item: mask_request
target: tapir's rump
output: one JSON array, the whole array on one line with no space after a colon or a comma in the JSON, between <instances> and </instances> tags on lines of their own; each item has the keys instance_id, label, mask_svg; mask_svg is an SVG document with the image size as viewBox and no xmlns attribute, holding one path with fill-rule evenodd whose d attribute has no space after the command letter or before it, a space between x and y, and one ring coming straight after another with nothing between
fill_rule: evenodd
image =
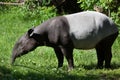
<instances>
[{"instance_id":1,"label":"tapir's rump","mask_svg":"<svg viewBox=\"0 0 120 80\"><path fill-rule=\"evenodd\" d=\"M71 38L74 44L75 48L90 49L95 47L98 42L108 36L110 36L110 35L115 33L119 31L118 30L116 26L110 18L109 18L105 15L101 13L92 11L84 11L86 12L82 12L69 15L65 15L66 19L67 18L70 28L70 32Z\"/></svg>"}]
</instances>

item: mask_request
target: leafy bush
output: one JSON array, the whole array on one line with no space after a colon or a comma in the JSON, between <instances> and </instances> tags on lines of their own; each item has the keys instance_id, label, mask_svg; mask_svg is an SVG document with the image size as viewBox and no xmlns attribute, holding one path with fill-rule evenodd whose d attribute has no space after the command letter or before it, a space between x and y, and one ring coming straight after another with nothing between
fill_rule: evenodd
<instances>
[{"instance_id":1,"label":"leafy bush","mask_svg":"<svg viewBox=\"0 0 120 80\"><path fill-rule=\"evenodd\" d=\"M19 13L24 21L32 21L33 26L39 25L39 24L52 17L56 16L56 12L54 8L55 7L38 7L34 9L29 9L27 6L27 5L24 6L20 8L16 8L18 9L15 11L19 11L16 13Z\"/></svg>"},{"instance_id":2,"label":"leafy bush","mask_svg":"<svg viewBox=\"0 0 120 80\"><path fill-rule=\"evenodd\" d=\"M23 15L25 20L27 19L30 20L28 19L39 18L43 17L42 18L44 17L41 15L46 15L43 20L46 18L47 19L50 17L56 16L56 12L57 12L55 8L55 7L52 6L50 7L45 6L51 3L49 2L52 0L26 0L25 5L21 8L20 9L20 14L22 14ZM82 8L82 10L93 10L94 5L100 6L104 9L104 13L108 14L108 16L110 16L115 22L116 23L120 26L120 1L118 0L78 0L78 3L80 3L80 8ZM0 6L0 11L2 11L2 12L7 10L12 7L4 5L2 6ZM15 1L17 0L0 0L5 2L6 1L16 2ZM45 7L40 7L43 6Z\"/></svg>"},{"instance_id":3,"label":"leafy bush","mask_svg":"<svg viewBox=\"0 0 120 80\"><path fill-rule=\"evenodd\" d=\"M29 19L38 18L42 18L44 20L48 19L48 18L56 16L56 14L54 8L55 7L37 7L36 9L32 9L28 8L27 4L26 6L25 6L20 9L22 16L23 14L24 19L28 19L29 21Z\"/></svg>"},{"instance_id":4,"label":"leafy bush","mask_svg":"<svg viewBox=\"0 0 120 80\"><path fill-rule=\"evenodd\" d=\"M57 10L58 14L61 14L65 12L66 13L73 13L82 11L82 10L79 6L79 4L77 4L77 0L28 0L24 2L28 5L28 7L31 9L41 6L43 7L44 6L48 6L46 7L53 6L54 5Z\"/></svg>"},{"instance_id":5,"label":"leafy bush","mask_svg":"<svg viewBox=\"0 0 120 80\"><path fill-rule=\"evenodd\" d=\"M81 3L80 6L83 10L93 10L94 5L100 6L105 10L103 11L109 15L107 16L110 16L115 22L116 23L120 26L120 1L118 0L78 0L78 3Z\"/></svg>"},{"instance_id":6,"label":"leafy bush","mask_svg":"<svg viewBox=\"0 0 120 80\"><path fill-rule=\"evenodd\" d=\"M51 0L26 0L26 2L25 0L26 4L30 5L39 6L45 6L50 4L51 2Z\"/></svg>"},{"instance_id":7,"label":"leafy bush","mask_svg":"<svg viewBox=\"0 0 120 80\"><path fill-rule=\"evenodd\" d=\"M15 2L15 0L0 0L0 2Z\"/></svg>"},{"instance_id":8,"label":"leafy bush","mask_svg":"<svg viewBox=\"0 0 120 80\"><path fill-rule=\"evenodd\" d=\"M3 12L8 10L12 7L14 6L6 5L5 5L1 3L0 6L0 12ZM15 2L17 1L15 0L0 0L0 2L10 3Z\"/></svg>"}]
</instances>

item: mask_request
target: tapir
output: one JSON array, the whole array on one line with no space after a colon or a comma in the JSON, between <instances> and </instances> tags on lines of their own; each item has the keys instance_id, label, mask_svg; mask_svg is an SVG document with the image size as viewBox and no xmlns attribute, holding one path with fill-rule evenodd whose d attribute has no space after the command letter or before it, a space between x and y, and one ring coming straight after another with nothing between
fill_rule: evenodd
<instances>
[{"instance_id":1,"label":"tapir","mask_svg":"<svg viewBox=\"0 0 120 80\"><path fill-rule=\"evenodd\" d=\"M60 16L54 17L44 22L40 25L30 29L20 38L19 39L14 46L12 53L12 63L14 63L16 58L28 53L29 52L35 50L37 47L42 46L48 46L53 48L55 52L58 62L58 68L63 66L64 56L66 57L68 64L68 69L70 70L74 68L73 51L73 49L82 49L84 50L95 49L97 54L97 66L98 68L102 68L104 67L103 65L105 61L105 68L110 68L111 66L112 50L111 52L112 46L117 37L119 33L118 27L117 26L110 18L103 14L98 12L92 11L82 11L84 12L79 12L77 13Z\"/></svg>"}]
</instances>

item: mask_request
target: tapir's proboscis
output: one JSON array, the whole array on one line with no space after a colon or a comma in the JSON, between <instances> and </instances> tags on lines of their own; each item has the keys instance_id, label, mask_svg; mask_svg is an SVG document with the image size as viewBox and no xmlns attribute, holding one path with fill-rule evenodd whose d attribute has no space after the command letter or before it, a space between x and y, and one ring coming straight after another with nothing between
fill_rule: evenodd
<instances>
[{"instance_id":1,"label":"tapir's proboscis","mask_svg":"<svg viewBox=\"0 0 120 80\"><path fill-rule=\"evenodd\" d=\"M66 15L55 17L48 20L44 22L40 25L36 27L29 29L16 43L13 49L12 54L12 62L13 64L16 58L28 53L28 52L32 51L38 47L41 46L48 46L53 48L57 57L58 61L58 68L63 66L64 55L66 58L68 63L68 67L70 70L74 68L73 53L73 49L82 49L86 50L91 49L95 49L97 54L97 67L99 68L103 68L104 61L105 63L105 68L110 68L111 66L112 50L112 46L119 33L118 29L116 25L110 18L103 14L98 12L92 11L86 11L82 12Z\"/></svg>"}]
</instances>

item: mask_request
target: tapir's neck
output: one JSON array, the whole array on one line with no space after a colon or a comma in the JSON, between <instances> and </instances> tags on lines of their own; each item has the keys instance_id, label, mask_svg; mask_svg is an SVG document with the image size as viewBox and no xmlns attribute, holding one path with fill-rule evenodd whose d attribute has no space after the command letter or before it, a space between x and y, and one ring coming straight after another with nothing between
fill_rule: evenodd
<instances>
[{"instance_id":1,"label":"tapir's neck","mask_svg":"<svg viewBox=\"0 0 120 80\"><path fill-rule=\"evenodd\" d=\"M50 20L48 21L47 21L36 27L35 26L34 33L36 33L40 35L40 36L38 40L41 40L39 41L44 43L40 43L41 46L41 44L45 46L49 45L48 34L49 33L47 33L49 29L48 29L50 24Z\"/></svg>"},{"instance_id":2,"label":"tapir's neck","mask_svg":"<svg viewBox=\"0 0 120 80\"><path fill-rule=\"evenodd\" d=\"M44 34L46 31L45 27L46 28L47 27L43 25L45 24L42 24L38 26L34 29L34 33L40 34Z\"/></svg>"}]
</instances>

